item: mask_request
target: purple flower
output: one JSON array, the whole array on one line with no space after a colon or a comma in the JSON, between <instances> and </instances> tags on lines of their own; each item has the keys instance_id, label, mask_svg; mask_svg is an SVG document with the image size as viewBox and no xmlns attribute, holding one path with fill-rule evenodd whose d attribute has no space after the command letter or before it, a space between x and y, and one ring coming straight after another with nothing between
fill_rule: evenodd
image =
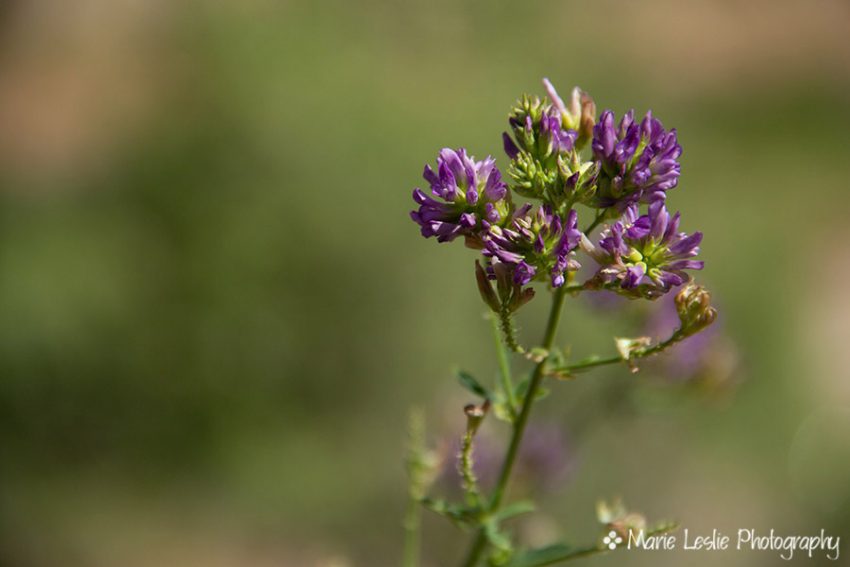
<instances>
[{"instance_id":1,"label":"purple flower","mask_svg":"<svg viewBox=\"0 0 850 567\"><path fill-rule=\"evenodd\" d=\"M593 127L595 123L596 107L592 98L578 87L574 87L569 98L569 105L566 105L557 92L554 85L545 77L543 81L548 96L556 110L560 113L564 127L578 132L576 144L580 150L592 136Z\"/></svg>"},{"instance_id":2,"label":"purple flower","mask_svg":"<svg viewBox=\"0 0 850 567\"><path fill-rule=\"evenodd\" d=\"M455 151L445 147L438 155L436 173L429 165L425 166L423 177L430 185L432 197L416 187L413 192L413 197L420 209L410 212L411 217L421 228L422 235L426 237L436 236L439 242L448 242L461 235L474 237L486 225L497 225L508 218L510 209L510 195L493 158L489 156L482 161L476 161L462 148Z\"/></svg>"},{"instance_id":3,"label":"purple flower","mask_svg":"<svg viewBox=\"0 0 850 567\"><path fill-rule=\"evenodd\" d=\"M616 206L620 211L637 202L650 203L665 200L666 191L677 185L681 166L677 161L681 154L681 147L677 142L676 130L665 131L663 125L648 112L640 124L635 123L632 110L625 114L616 129L614 125L614 115L609 109L602 113L599 121L593 129L592 149L594 158L600 165L599 183L596 196L596 206L603 208Z\"/></svg>"},{"instance_id":4,"label":"purple flower","mask_svg":"<svg viewBox=\"0 0 850 567\"><path fill-rule=\"evenodd\" d=\"M690 277L684 270L701 270L704 262L688 259L697 255L702 237L700 231L689 235L678 231L679 212L671 218L661 200L650 205L648 214L638 217L637 205L627 209L622 218L603 232L598 245L594 246L586 237L582 237L582 248L600 264L600 268L589 283L593 287L602 287L615 290L631 297L657 298L666 293L672 288L689 281Z\"/></svg>"},{"instance_id":5,"label":"purple flower","mask_svg":"<svg viewBox=\"0 0 850 567\"><path fill-rule=\"evenodd\" d=\"M569 211L565 222L555 213L549 205L542 205L532 211L531 205L527 204L515 212L509 224L505 227L492 226L489 231L483 238L485 246L482 254L512 267L514 282L519 285L526 285L534 279L549 273L551 284L555 287L559 287L565 283L565 272L578 269L579 265L573 257L582 235L577 226L577 213L573 210Z\"/></svg>"}]
</instances>

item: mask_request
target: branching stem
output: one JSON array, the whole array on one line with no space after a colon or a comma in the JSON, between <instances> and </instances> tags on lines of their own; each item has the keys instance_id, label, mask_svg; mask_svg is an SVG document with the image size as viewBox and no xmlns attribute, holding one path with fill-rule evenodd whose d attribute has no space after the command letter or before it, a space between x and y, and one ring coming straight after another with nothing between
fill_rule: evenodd
<instances>
[{"instance_id":1,"label":"branching stem","mask_svg":"<svg viewBox=\"0 0 850 567\"><path fill-rule=\"evenodd\" d=\"M491 515L499 509L509 480L528 421L532 406L544 377L546 359L536 365L533 371L528 388L523 399L521 409L514 424L512 436L501 470L499 477L488 507L488 511ZM561 313L566 293L566 289L562 287L555 290L546 328L541 346L548 351L552 346L560 320ZM467 567L473 567L479 562L481 554L486 546L487 539L483 529L479 529L472 546L463 565Z\"/></svg>"},{"instance_id":2,"label":"branching stem","mask_svg":"<svg viewBox=\"0 0 850 567\"><path fill-rule=\"evenodd\" d=\"M649 357L662 352L685 338L678 329L666 340L649 347L632 352L628 360L624 359L621 355L614 355L606 358L592 357L571 365L553 369L553 373L571 374L589 369L595 367L626 362L636 359Z\"/></svg>"}]
</instances>

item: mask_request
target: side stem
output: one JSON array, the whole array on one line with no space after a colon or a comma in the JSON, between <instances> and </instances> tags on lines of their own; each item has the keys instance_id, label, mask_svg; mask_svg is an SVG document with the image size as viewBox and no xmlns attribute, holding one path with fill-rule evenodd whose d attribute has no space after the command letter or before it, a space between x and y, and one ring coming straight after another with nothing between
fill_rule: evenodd
<instances>
[{"instance_id":1,"label":"side stem","mask_svg":"<svg viewBox=\"0 0 850 567\"><path fill-rule=\"evenodd\" d=\"M620 355L614 355L606 358L600 358L596 357L588 359L560 368L553 369L556 371L563 371L568 374L579 371L583 371L595 367L626 362L629 362ZM686 337L678 329L671 337L666 340L644 349L633 352L630 359L636 359L649 357L661 353Z\"/></svg>"}]
</instances>

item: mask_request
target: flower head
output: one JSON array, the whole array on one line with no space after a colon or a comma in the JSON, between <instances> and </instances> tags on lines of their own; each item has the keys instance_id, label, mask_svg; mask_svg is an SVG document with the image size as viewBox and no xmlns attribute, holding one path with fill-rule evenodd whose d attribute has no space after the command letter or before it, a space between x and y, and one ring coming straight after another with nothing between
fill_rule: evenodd
<instances>
[{"instance_id":1,"label":"flower head","mask_svg":"<svg viewBox=\"0 0 850 567\"><path fill-rule=\"evenodd\" d=\"M649 206L648 214L638 217L636 206L627 209L622 218L602 233L599 243L595 247L586 236L582 238L582 248L600 264L599 270L589 283L594 286L613 289L627 296L656 298L666 293L672 288L689 281L690 277L684 270L701 270L704 262L689 259L698 254L702 235L699 231L690 235L678 231L679 214L670 217L663 202L659 201Z\"/></svg>"},{"instance_id":2,"label":"flower head","mask_svg":"<svg viewBox=\"0 0 850 567\"><path fill-rule=\"evenodd\" d=\"M626 112L616 129L614 125L614 114L606 109L593 129L592 149L594 157L600 164L599 184L596 195L596 206L604 208L616 206L620 211L637 202L649 203L665 200L666 191L677 185L680 172L678 160L682 150L677 141L676 129L666 131L661 123L649 111L640 123L634 121L633 111Z\"/></svg>"},{"instance_id":3,"label":"flower head","mask_svg":"<svg viewBox=\"0 0 850 567\"><path fill-rule=\"evenodd\" d=\"M505 227L492 226L484 238L485 247L483 251L484 255L512 267L514 282L519 285L525 285L548 272L553 286L558 288L565 283L565 272L577 270L579 265L573 258L575 249L579 243L582 234L577 227L577 213L572 209L568 214L564 223L549 205L542 205L533 210L530 205L525 205L514 213L510 223Z\"/></svg>"},{"instance_id":4,"label":"flower head","mask_svg":"<svg viewBox=\"0 0 850 567\"><path fill-rule=\"evenodd\" d=\"M416 187L413 192L413 197L420 209L410 212L411 217L421 228L422 235L426 237L436 236L439 242L448 242L460 235L473 237L482 229L484 221L489 225L497 225L508 219L510 208L510 196L492 157L477 162L462 148L456 151L445 147L438 155L436 173L429 165L425 166L423 177L430 185L432 197Z\"/></svg>"}]
</instances>

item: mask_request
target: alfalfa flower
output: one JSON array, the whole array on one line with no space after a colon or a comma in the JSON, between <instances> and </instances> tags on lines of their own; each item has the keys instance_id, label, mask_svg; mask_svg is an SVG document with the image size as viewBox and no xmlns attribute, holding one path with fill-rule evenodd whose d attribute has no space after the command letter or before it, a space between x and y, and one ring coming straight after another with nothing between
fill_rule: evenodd
<instances>
[{"instance_id":1,"label":"alfalfa flower","mask_svg":"<svg viewBox=\"0 0 850 567\"><path fill-rule=\"evenodd\" d=\"M478 162L462 148L456 151L445 147L438 155L436 172L426 164L423 175L424 179L430 183L431 196L416 187L413 192L413 198L419 206L418 210L410 212L411 217L421 228L422 236L435 237L441 242L450 241L461 235L470 237L476 242L476 233L482 229L484 221L489 225L496 225L506 220L511 212L510 195L492 156Z\"/></svg>"},{"instance_id":2,"label":"alfalfa flower","mask_svg":"<svg viewBox=\"0 0 850 567\"><path fill-rule=\"evenodd\" d=\"M492 226L483 238L485 245L483 254L511 267L513 271L514 282L519 285L525 285L535 279L545 278L547 273L553 287L559 287L566 282L565 272L577 270L579 265L573 257L581 237L581 233L577 227L577 213L573 210L569 211L564 220L548 205L542 205L534 209L528 204L515 212L509 224L504 227Z\"/></svg>"},{"instance_id":3,"label":"alfalfa flower","mask_svg":"<svg viewBox=\"0 0 850 567\"><path fill-rule=\"evenodd\" d=\"M677 141L676 129L666 131L661 122L648 113L640 123L635 122L633 110L626 113L615 128L613 111L605 110L593 130L592 146L594 159L601 165L594 205L600 208L616 207L620 211L637 202L650 203L665 199L667 191L677 185L680 172L679 158L682 150Z\"/></svg>"},{"instance_id":4,"label":"alfalfa flower","mask_svg":"<svg viewBox=\"0 0 850 567\"><path fill-rule=\"evenodd\" d=\"M600 264L599 270L588 283L589 287L610 289L631 297L657 298L678 286L691 280L686 270L701 270L704 262L690 259L698 254L703 233L697 232L690 235L678 231L680 217L678 213L671 217L662 202L656 202L649 206L648 214L638 217L637 207L628 208L622 218L604 231L598 244L594 245L586 236L582 236L582 248Z\"/></svg>"},{"instance_id":5,"label":"alfalfa flower","mask_svg":"<svg viewBox=\"0 0 850 567\"><path fill-rule=\"evenodd\" d=\"M560 113L563 127L569 130L575 130L578 134L576 141L576 147L580 149L590 140L595 123L596 105L592 98L584 91L577 86L571 91L569 103L565 104L557 92L554 85L545 77L543 81L547 94L556 110Z\"/></svg>"}]
</instances>

